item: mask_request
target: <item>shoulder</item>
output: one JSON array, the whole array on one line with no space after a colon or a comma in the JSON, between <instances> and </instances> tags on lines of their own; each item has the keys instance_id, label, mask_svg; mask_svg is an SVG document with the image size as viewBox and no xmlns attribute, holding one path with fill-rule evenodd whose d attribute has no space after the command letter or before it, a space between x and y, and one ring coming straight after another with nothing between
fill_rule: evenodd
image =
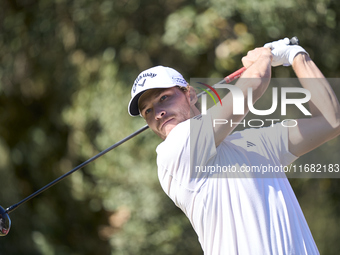
<instances>
[{"instance_id":1,"label":"shoulder","mask_svg":"<svg viewBox=\"0 0 340 255\"><path fill-rule=\"evenodd\" d=\"M189 140L191 135L193 137L196 133L200 133L201 128L202 129L204 121L201 115L199 115L192 118L182 122L172 129L167 137L156 149L157 153L161 152L165 150L166 151L173 147L178 147L181 145L186 145L185 141Z\"/></svg>"},{"instance_id":2,"label":"shoulder","mask_svg":"<svg viewBox=\"0 0 340 255\"><path fill-rule=\"evenodd\" d=\"M179 150L179 147L183 147L188 139L190 135L190 122L191 121L187 120L185 121L180 123L175 127L173 128L165 140L160 144L158 146L156 150L158 156L162 156L163 154L167 155Z\"/></svg>"}]
</instances>

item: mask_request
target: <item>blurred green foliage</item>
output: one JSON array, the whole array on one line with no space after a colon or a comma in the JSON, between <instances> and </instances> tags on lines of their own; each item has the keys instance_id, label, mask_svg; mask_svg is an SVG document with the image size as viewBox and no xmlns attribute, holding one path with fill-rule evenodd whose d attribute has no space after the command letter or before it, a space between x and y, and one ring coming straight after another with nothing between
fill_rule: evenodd
<instances>
[{"instance_id":1,"label":"blurred green foliage","mask_svg":"<svg viewBox=\"0 0 340 255\"><path fill-rule=\"evenodd\" d=\"M132 118L126 113L132 82L140 71L158 64L177 68L188 80L192 77L223 77L242 66L240 59L249 50L276 39L297 35L301 43L327 77L338 77L340 61L339 36L340 2L333 0L264 1L252 0L205 0L120 0L73 0L3 0L0 5L0 201L3 208L15 203L99 152L143 126L145 122L140 118ZM196 235L184 215L162 191L157 181L155 148L161 140L148 130L68 178L11 214L12 228L9 235L0 239L0 254L42 254L46 255L69 254L202 254ZM340 247L339 241L340 190L338 179L290 179L321 253L326 254L339 254ZM327 163L338 160L339 139L336 138L314 154L308 154L301 159L315 158ZM294 77L291 68L279 68L273 70L273 77Z\"/></svg>"}]
</instances>

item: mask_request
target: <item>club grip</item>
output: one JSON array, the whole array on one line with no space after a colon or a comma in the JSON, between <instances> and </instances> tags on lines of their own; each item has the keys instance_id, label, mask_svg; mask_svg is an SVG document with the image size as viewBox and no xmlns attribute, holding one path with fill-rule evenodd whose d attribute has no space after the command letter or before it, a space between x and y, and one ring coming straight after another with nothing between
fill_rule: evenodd
<instances>
[{"instance_id":1,"label":"club grip","mask_svg":"<svg viewBox=\"0 0 340 255\"><path fill-rule=\"evenodd\" d=\"M247 68L243 67L239 69L233 73L225 77L224 80L227 83L229 83L238 78L239 78L246 69Z\"/></svg>"}]
</instances>

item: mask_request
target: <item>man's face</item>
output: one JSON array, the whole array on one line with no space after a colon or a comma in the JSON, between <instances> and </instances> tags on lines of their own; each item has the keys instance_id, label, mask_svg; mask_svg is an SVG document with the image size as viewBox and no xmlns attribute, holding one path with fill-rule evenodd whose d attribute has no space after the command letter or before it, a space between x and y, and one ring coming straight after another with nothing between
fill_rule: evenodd
<instances>
[{"instance_id":1,"label":"man's face","mask_svg":"<svg viewBox=\"0 0 340 255\"><path fill-rule=\"evenodd\" d=\"M164 140L168 135L173 128L178 124L190 118L190 95L188 91L183 91L177 87L174 87L166 89L152 89L147 91L140 97L138 105L141 113L144 118L151 129L160 137Z\"/></svg>"}]
</instances>

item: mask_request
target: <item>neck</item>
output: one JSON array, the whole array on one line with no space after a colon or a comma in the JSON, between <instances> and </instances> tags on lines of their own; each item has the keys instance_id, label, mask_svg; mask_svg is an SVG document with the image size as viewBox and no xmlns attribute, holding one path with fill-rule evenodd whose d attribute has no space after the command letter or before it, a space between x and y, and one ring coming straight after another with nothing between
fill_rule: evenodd
<instances>
[{"instance_id":1,"label":"neck","mask_svg":"<svg viewBox=\"0 0 340 255\"><path fill-rule=\"evenodd\" d=\"M190 108L190 116L191 118L200 114L202 113L197 109L198 108L194 105L193 104Z\"/></svg>"}]
</instances>

